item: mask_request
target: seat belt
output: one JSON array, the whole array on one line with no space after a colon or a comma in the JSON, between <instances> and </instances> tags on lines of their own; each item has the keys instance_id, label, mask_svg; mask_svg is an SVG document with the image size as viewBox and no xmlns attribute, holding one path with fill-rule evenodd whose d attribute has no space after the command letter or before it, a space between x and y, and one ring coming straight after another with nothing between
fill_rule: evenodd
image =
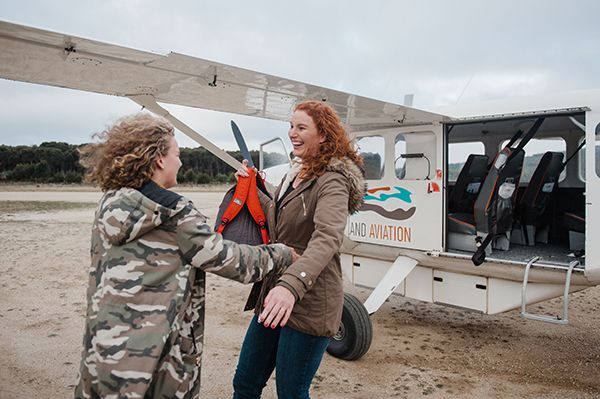
<instances>
[{"instance_id":1,"label":"seat belt","mask_svg":"<svg viewBox=\"0 0 600 399\"><path fill-rule=\"evenodd\" d=\"M539 128L544 121L546 117L539 117L527 133L521 140L518 145L509 156L506 161L505 165L511 159L521 150L522 150L531 139L537 132Z\"/></svg>"},{"instance_id":2,"label":"seat belt","mask_svg":"<svg viewBox=\"0 0 600 399\"><path fill-rule=\"evenodd\" d=\"M521 136L524 133L523 130L519 129L513 136L510 140L505 146L506 147L511 147Z\"/></svg>"},{"instance_id":3,"label":"seat belt","mask_svg":"<svg viewBox=\"0 0 600 399\"><path fill-rule=\"evenodd\" d=\"M513 135L509 141L503 148L510 148L522 135L524 130L518 129L516 133ZM496 158L495 157L489 165L488 163L487 171L491 170L492 167L494 162L495 162Z\"/></svg>"},{"instance_id":4,"label":"seat belt","mask_svg":"<svg viewBox=\"0 0 600 399\"><path fill-rule=\"evenodd\" d=\"M584 139L580 145L578 147L565 161L565 162L562 163L561 168L561 172L563 171L569 161L584 147L586 142L585 137Z\"/></svg>"},{"instance_id":5,"label":"seat belt","mask_svg":"<svg viewBox=\"0 0 600 399\"><path fill-rule=\"evenodd\" d=\"M496 215L492 219L488 233L483 240L479 237L476 238L477 249L472 257L472 261L475 266L481 265L484 261L486 256L485 251L487 247L495 236L497 224ZM506 160L498 169L499 174L503 169L515 155L519 153L531 139L539 129L545 118L540 116L519 143L517 147L513 149L507 144L506 148L508 147L511 151ZM492 206L496 206L497 189L495 186L491 202ZM515 134L509 143L512 146L519 136L522 134ZM493 165L497 162L497 157L495 157Z\"/></svg>"}]
</instances>

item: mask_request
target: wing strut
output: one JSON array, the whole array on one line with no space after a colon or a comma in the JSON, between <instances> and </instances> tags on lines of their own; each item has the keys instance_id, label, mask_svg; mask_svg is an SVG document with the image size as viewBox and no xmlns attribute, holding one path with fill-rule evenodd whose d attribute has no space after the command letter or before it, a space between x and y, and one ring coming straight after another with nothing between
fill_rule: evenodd
<instances>
[{"instance_id":1,"label":"wing strut","mask_svg":"<svg viewBox=\"0 0 600 399\"><path fill-rule=\"evenodd\" d=\"M398 256L394 262L390 267L384 276L364 303L365 308L370 315L376 312L380 307L394 291L398 285L402 283L410 273L417 265L418 261L412 258L405 256Z\"/></svg>"},{"instance_id":2,"label":"wing strut","mask_svg":"<svg viewBox=\"0 0 600 399\"><path fill-rule=\"evenodd\" d=\"M145 94L147 95L139 95L127 96L128 98L152 112L168 120L179 130L195 141L216 156L236 170L242 166L242 164L229 154L215 145L210 141L172 115L165 109L158 104L153 96Z\"/></svg>"}]
</instances>

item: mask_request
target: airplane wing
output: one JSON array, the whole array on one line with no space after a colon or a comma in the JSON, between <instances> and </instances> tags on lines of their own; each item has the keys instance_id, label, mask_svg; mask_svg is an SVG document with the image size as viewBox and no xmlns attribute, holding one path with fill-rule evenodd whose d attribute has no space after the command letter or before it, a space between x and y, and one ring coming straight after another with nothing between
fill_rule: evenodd
<instances>
[{"instance_id":1,"label":"airplane wing","mask_svg":"<svg viewBox=\"0 0 600 399\"><path fill-rule=\"evenodd\" d=\"M444 116L404 106L363 97L207 60L176 53L161 55L78 37L0 21L0 78L141 99L150 95L154 101L279 120L288 120L295 103L307 99L325 100L335 108L344 122L353 130L362 130L429 123L443 120Z\"/></svg>"}]
</instances>

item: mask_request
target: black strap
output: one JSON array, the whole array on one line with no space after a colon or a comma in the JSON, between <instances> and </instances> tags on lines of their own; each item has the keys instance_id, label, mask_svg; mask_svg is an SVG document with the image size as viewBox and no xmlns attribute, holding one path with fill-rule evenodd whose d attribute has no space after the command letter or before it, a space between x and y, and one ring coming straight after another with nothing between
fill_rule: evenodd
<instances>
[{"instance_id":1,"label":"black strap","mask_svg":"<svg viewBox=\"0 0 600 399\"><path fill-rule=\"evenodd\" d=\"M525 147L525 146L537 132L544 121L546 117L539 117L534 124L529 130L526 135L522 138L517 147L514 149L513 154L517 153ZM515 156L513 155L511 154L511 156Z\"/></svg>"},{"instance_id":2,"label":"black strap","mask_svg":"<svg viewBox=\"0 0 600 399\"><path fill-rule=\"evenodd\" d=\"M561 172L563 171L569 161L585 146L586 140L584 139L580 145L578 147L561 166Z\"/></svg>"},{"instance_id":3,"label":"black strap","mask_svg":"<svg viewBox=\"0 0 600 399\"><path fill-rule=\"evenodd\" d=\"M546 117L538 118L534 124L520 142L516 148L512 149L512 147L517 140L522 136L523 132L521 129L518 130L504 147L505 148L511 148L512 152L511 153L504 164L505 165L526 145L539 129L545 118ZM488 166L488 170L490 170L495 161L495 158Z\"/></svg>"},{"instance_id":4,"label":"black strap","mask_svg":"<svg viewBox=\"0 0 600 399\"><path fill-rule=\"evenodd\" d=\"M519 143L517 147L513 149L511 147L521 134L515 134L508 144L504 148L511 148L511 152L502 166L500 166L498 173L509 163L511 159L519 153L531 139L539 129L545 118L540 116ZM495 236L496 234L497 221L494 216L487 235L483 241L478 240L478 247L472 257L472 261L476 267L480 265L485 261L485 250ZM497 193L495 189L491 203L494 204L496 200Z\"/></svg>"},{"instance_id":5,"label":"black strap","mask_svg":"<svg viewBox=\"0 0 600 399\"><path fill-rule=\"evenodd\" d=\"M485 250L495 236L496 234L496 221L494 221L487 236L482 241L480 237L476 237L478 244L477 249L471 258L474 265L477 266L481 265L485 260L486 254Z\"/></svg>"},{"instance_id":6,"label":"black strap","mask_svg":"<svg viewBox=\"0 0 600 399\"><path fill-rule=\"evenodd\" d=\"M273 199L271 194L269 192L261 175L259 174L262 172L258 172L256 175L257 184L257 188L263 193L270 199L272 200Z\"/></svg>"},{"instance_id":7,"label":"black strap","mask_svg":"<svg viewBox=\"0 0 600 399\"><path fill-rule=\"evenodd\" d=\"M523 130L519 129L513 136L510 140L505 146L506 147L510 147L520 138L523 133Z\"/></svg>"},{"instance_id":8,"label":"black strap","mask_svg":"<svg viewBox=\"0 0 600 399\"><path fill-rule=\"evenodd\" d=\"M524 137L523 137L515 149L511 148L512 145L520 135L518 136L515 134L507 144L504 148L510 148L511 152L502 166L503 167L508 164L510 160L518 154L526 145L537 132L539 128L545 119L545 117L542 117L537 120ZM488 169L491 169L496 159L488 166Z\"/></svg>"},{"instance_id":9,"label":"black strap","mask_svg":"<svg viewBox=\"0 0 600 399\"><path fill-rule=\"evenodd\" d=\"M509 148L520 138L523 133L523 130L519 129L512 137L509 141L504 147L505 148ZM493 158L491 162L488 164L487 168L488 172L492 167L495 161L495 158Z\"/></svg>"}]
</instances>

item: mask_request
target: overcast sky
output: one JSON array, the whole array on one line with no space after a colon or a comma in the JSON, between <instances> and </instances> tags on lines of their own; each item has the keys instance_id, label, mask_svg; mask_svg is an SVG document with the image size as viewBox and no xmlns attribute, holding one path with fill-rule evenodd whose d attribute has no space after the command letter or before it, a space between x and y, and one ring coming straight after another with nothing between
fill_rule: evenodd
<instances>
[{"instance_id":1,"label":"overcast sky","mask_svg":"<svg viewBox=\"0 0 600 399\"><path fill-rule=\"evenodd\" d=\"M415 94L413 107L426 109L517 96L600 87L600 2L592 0L557 1L553 0L451 1L270 1L166 1L86 0L16 1L0 0L0 19L161 54L173 51L400 104L407 93ZM128 99L0 80L0 144L38 144L44 141L88 142L91 136L121 116L139 111L139 107ZM228 122L234 118L248 139L250 149L258 149L258 143L277 135L286 136L287 124L283 123L173 106L165 106L176 116L223 148L236 149ZM181 146L196 146L191 140L178 135Z\"/></svg>"}]
</instances>

